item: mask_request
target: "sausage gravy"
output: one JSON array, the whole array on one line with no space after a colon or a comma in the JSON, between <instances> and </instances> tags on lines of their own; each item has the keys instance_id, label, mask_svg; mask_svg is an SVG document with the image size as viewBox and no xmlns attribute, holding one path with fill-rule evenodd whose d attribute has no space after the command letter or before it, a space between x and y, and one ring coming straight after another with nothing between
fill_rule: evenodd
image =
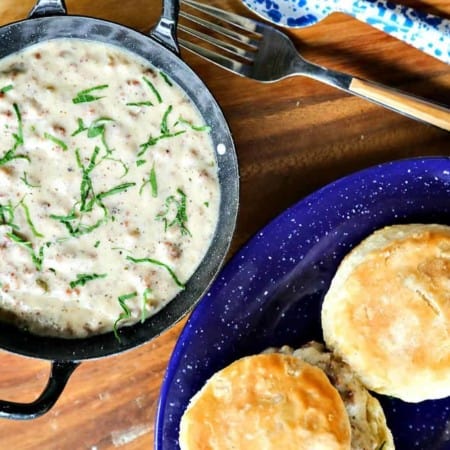
<instances>
[{"instance_id":1,"label":"sausage gravy","mask_svg":"<svg viewBox=\"0 0 450 450\"><path fill-rule=\"evenodd\" d=\"M120 340L117 329L152 316L177 295L204 257L216 229L220 199L216 157L207 125L185 93L166 75L131 53L102 43L71 39L57 39L27 48L0 61L0 317L24 327L36 334L73 338L114 331Z\"/></svg>"}]
</instances>

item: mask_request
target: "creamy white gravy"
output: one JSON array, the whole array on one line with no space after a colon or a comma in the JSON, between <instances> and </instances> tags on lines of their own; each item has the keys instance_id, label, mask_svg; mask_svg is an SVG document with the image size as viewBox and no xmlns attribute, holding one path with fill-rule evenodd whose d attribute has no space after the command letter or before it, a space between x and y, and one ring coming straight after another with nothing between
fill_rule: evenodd
<instances>
[{"instance_id":1,"label":"creamy white gravy","mask_svg":"<svg viewBox=\"0 0 450 450\"><path fill-rule=\"evenodd\" d=\"M0 61L0 314L3 319L15 322L34 333L64 337L80 337L107 332L151 316L176 296L202 260L209 246L217 224L220 198L216 160L208 128L197 110L180 88L164 74L144 61L118 48L94 42L61 39L35 45Z\"/></svg>"}]
</instances>

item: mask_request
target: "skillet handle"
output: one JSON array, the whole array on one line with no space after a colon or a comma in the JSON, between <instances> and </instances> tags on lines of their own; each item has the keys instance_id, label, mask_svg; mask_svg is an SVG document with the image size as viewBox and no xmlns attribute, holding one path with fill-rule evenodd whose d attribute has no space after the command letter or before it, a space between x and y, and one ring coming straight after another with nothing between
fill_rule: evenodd
<instances>
[{"instance_id":1,"label":"skillet handle","mask_svg":"<svg viewBox=\"0 0 450 450\"><path fill-rule=\"evenodd\" d=\"M36 418L49 411L59 398L70 376L79 364L79 362L63 362L53 361L50 377L46 387L39 397L34 401L30 403L19 403L0 400L0 418L20 420L28 420Z\"/></svg>"},{"instance_id":2,"label":"skillet handle","mask_svg":"<svg viewBox=\"0 0 450 450\"><path fill-rule=\"evenodd\" d=\"M179 0L163 0L162 15L155 27L150 32L150 36L152 37L176 54L180 53L179 47L176 35L176 31L179 11Z\"/></svg>"},{"instance_id":3,"label":"skillet handle","mask_svg":"<svg viewBox=\"0 0 450 450\"><path fill-rule=\"evenodd\" d=\"M51 16L58 15L66 15L67 11L64 0L37 0L34 6L30 12L27 18L34 18Z\"/></svg>"}]
</instances>

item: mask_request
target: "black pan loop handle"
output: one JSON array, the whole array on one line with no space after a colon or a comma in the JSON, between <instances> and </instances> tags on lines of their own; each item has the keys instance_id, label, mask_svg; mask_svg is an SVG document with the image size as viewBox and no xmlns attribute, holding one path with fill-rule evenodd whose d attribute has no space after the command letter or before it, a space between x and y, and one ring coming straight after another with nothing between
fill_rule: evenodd
<instances>
[{"instance_id":1,"label":"black pan loop handle","mask_svg":"<svg viewBox=\"0 0 450 450\"><path fill-rule=\"evenodd\" d=\"M37 0L34 6L30 12L27 18L34 18L51 16L60 15L66 15L67 11L64 0Z\"/></svg>"},{"instance_id":2,"label":"black pan loop handle","mask_svg":"<svg viewBox=\"0 0 450 450\"><path fill-rule=\"evenodd\" d=\"M73 372L80 363L72 361L66 362L53 361L50 377L46 387L38 399L30 403L19 403L0 400L0 418L20 420L27 420L34 419L48 412L56 402L60 396L69 378Z\"/></svg>"},{"instance_id":3,"label":"black pan loop handle","mask_svg":"<svg viewBox=\"0 0 450 450\"><path fill-rule=\"evenodd\" d=\"M176 33L179 10L179 0L163 0L162 15L155 27L151 30L150 35L151 36L170 50L177 54L180 54Z\"/></svg>"}]
</instances>

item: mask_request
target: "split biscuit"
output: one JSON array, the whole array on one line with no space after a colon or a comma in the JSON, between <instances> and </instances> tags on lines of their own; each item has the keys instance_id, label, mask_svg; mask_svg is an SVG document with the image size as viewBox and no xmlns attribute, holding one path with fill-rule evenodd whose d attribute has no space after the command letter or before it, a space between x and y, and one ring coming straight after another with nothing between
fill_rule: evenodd
<instances>
[{"instance_id":1,"label":"split biscuit","mask_svg":"<svg viewBox=\"0 0 450 450\"><path fill-rule=\"evenodd\" d=\"M192 399L181 420L179 441L181 450L228 450L232 449L247 450L350 450L350 428L348 416L341 398L323 371L291 355L275 353L249 356L238 360L213 375Z\"/></svg>"}]
</instances>

